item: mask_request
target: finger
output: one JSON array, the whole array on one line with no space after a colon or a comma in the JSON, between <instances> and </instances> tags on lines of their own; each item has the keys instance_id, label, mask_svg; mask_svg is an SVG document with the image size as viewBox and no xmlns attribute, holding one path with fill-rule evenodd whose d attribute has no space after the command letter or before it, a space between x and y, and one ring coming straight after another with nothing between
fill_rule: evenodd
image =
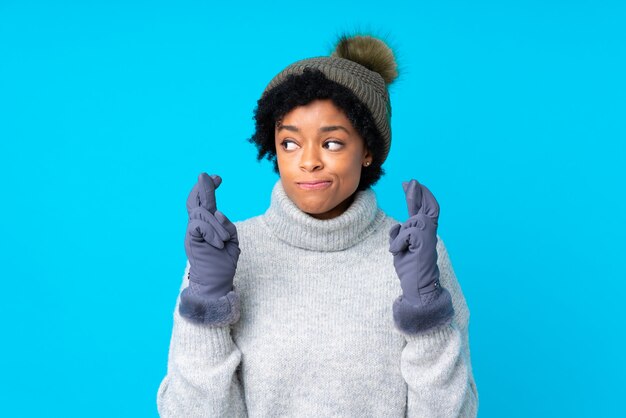
<instances>
[{"instance_id":1,"label":"finger","mask_svg":"<svg viewBox=\"0 0 626 418\"><path fill-rule=\"evenodd\" d=\"M209 212L214 213L216 209L215 188L215 184L212 178L206 173L202 173L199 175L198 182L200 205L209 211Z\"/></svg>"},{"instance_id":2,"label":"finger","mask_svg":"<svg viewBox=\"0 0 626 418\"><path fill-rule=\"evenodd\" d=\"M194 214L194 216L209 224L213 229L217 237L222 241L227 241L231 238L231 234L225 229L215 217L215 215L211 213L207 210L203 208L198 208Z\"/></svg>"},{"instance_id":3,"label":"finger","mask_svg":"<svg viewBox=\"0 0 626 418\"><path fill-rule=\"evenodd\" d=\"M236 266L236 262L241 252L241 251L238 245L238 242L234 241L233 241L226 243L225 246L227 252L230 257L235 263L235 268Z\"/></svg>"},{"instance_id":4,"label":"finger","mask_svg":"<svg viewBox=\"0 0 626 418\"><path fill-rule=\"evenodd\" d=\"M199 188L198 186L199 182L196 182L193 187L188 196L187 199L186 205L188 213L189 213L194 209L201 206L199 192ZM216 190L222 182L221 176L216 175L212 175L211 178L212 179Z\"/></svg>"},{"instance_id":5,"label":"finger","mask_svg":"<svg viewBox=\"0 0 626 418\"><path fill-rule=\"evenodd\" d=\"M198 193L198 184L196 183L193 187L188 196L186 204L188 214L191 214L192 210L198 207L199 206Z\"/></svg>"},{"instance_id":6,"label":"finger","mask_svg":"<svg viewBox=\"0 0 626 418\"><path fill-rule=\"evenodd\" d=\"M406 250L409 246L410 242L411 230L409 229L405 229L400 231L396 237L390 244L389 251L395 255Z\"/></svg>"},{"instance_id":7,"label":"finger","mask_svg":"<svg viewBox=\"0 0 626 418\"><path fill-rule=\"evenodd\" d=\"M223 213L218 210L217 209L214 215L217 220L224 228L229 233L230 237L233 237L237 235L237 231L235 226Z\"/></svg>"},{"instance_id":8,"label":"finger","mask_svg":"<svg viewBox=\"0 0 626 418\"><path fill-rule=\"evenodd\" d=\"M421 186L422 190L423 198L423 202L422 209L424 214L432 218L438 219L440 208L438 203L434 196L428 188L422 184Z\"/></svg>"},{"instance_id":9,"label":"finger","mask_svg":"<svg viewBox=\"0 0 626 418\"><path fill-rule=\"evenodd\" d=\"M416 180L413 179L409 182L404 182L403 185L409 216L413 216L419 212L421 208L422 196L422 191L420 185Z\"/></svg>"},{"instance_id":10,"label":"finger","mask_svg":"<svg viewBox=\"0 0 626 418\"><path fill-rule=\"evenodd\" d=\"M210 176L212 179L216 190L219 187L222 182L222 178L218 175L212 175Z\"/></svg>"},{"instance_id":11,"label":"finger","mask_svg":"<svg viewBox=\"0 0 626 418\"><path fill-rule=\"evenodd\" d=\"M224 247L224 243L218 236L216 232L211 225L204 221L200 219L194 219L189 222L188 227L188 231L191 236L196 240L204 240L210 245L216 248L220 249Z\"/></svg>"},{"instance_id":12,"label":"finger","mask_svg":"<svg viewBox=\"0 0 626 418\"><path fill-rule=\"evenodd\" d=\"M425 230L426 222L431 223L432 219L426 216L422 213L418 213L418 214L411 217L401 225L404 229L415 228L419 230Z\"/></svg>"},{"instance_id":13,"label":"finger","mask_svg":"<svg viewBox=\"0 0 626 418\"><path fill-rule=\"evenodd\" d=\"M203 239L203 237L202 226L200 225L201 221L196 219L197 220L191 220L188 222L187 229L188 234L193 238L197 240Z\"/></svg>"}]
</instances>

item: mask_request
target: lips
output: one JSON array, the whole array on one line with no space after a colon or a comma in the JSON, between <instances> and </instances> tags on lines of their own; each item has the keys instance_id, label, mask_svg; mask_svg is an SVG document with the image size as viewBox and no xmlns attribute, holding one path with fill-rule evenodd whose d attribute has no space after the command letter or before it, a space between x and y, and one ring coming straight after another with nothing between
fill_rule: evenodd
<instances>
[{"instance_id":1,"label":"lips","mask_svg":"<svg viewBox=\"0 0 626 418\"><path fill-rule=\"evenodd\" d=\"M309 181L297 182L298 187L305 190L319 190L324 189L330 186L332 182L329 180L312 180L314 181Z\"/></svg>"}]
</instances>

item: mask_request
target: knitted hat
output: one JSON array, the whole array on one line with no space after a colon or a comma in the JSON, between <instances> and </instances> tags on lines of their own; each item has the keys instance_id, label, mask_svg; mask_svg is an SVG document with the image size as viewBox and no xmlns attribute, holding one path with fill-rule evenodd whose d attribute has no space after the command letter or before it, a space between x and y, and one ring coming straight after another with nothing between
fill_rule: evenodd
<instances>
[{"instance_id":1,"label":"knitted hat","mask_svg":"<svg viewBox=\"0 0 626 418\"><path fill-rule=\"evenodd\" d=\"M384 141L384 149L381 162L385 160L389 152L391 141L391 108L388 87L398 76L397 67L394 55L390 47L381 40L370 36L347 36L343 35L339 40L330 57L317 57L300 60L288 66L273 78L265 89L263 94L285 81L288 76L294 74L298 75L303 73L304 69L309 68L320 70L327 78L349 89L359 100L365 104L371 113L380 134Z\"/></svg>"}]
</instances>

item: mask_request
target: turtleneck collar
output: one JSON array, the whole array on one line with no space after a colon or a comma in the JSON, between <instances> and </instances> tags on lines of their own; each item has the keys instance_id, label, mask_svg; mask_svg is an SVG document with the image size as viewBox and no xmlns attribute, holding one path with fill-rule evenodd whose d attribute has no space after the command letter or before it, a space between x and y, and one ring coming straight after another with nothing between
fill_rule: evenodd
<instances>
[{"instance_id":1,"label":"turtleneck collar","mask_svg":"<svg viewBox=\"0 0 626 418\"><path fill-rule=\"evenodd\" d=\"M279 179L273 188L270 206L263 217L265 222L275 236L289 244L300 248L317 251L340 251L355 245L373 232L385 218L384 213L378 208L375 193L370 189L358 192L349 208L342 214L337 217L326 220L320 220L313 217L300 210L289 198L285 192Z\"/></svg>"}]
</instances>

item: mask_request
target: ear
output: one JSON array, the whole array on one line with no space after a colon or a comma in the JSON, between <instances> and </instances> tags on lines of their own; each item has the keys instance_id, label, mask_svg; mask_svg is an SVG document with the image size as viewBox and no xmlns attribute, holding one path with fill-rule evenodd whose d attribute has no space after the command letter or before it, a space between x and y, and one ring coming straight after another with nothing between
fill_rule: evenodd
<instances>
[{"instance_id":1,"label":"ear","mask_svg":"<svg viewBox=\"0 0 626 418\"><path fill-rule=\"evenodd\" d=\"M365 161L365 160L372 161L373 161L373 154L365 147L363 152L363 156L362 160Z\"/></svg>"}]
</instances>

